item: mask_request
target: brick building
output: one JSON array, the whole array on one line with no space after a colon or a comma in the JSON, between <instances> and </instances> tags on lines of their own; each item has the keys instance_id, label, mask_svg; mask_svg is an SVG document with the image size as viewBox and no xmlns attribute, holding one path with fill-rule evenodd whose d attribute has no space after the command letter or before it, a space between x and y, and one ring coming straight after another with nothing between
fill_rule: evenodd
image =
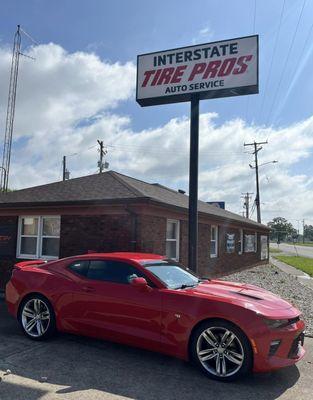
<instances>
[{"instance_id":1,"label":"brick building","mask_svg":"<svg viewBox=\"0 0 313 400\"><path fill-rule=\"evenodd\" d=\"M0 289L4 288L5 283L9 278L12 265L18 260L41 258L51 259L85 253L89 251L139 251L165 254L187 265L188 233L188 196L158 184L151 184L111 171L103 173L25 189L0 195ZM201 276L217 276L248 266L268 262L268 239L269 229L265 226L199 200L199 225L198 272Z\"/></svg>"}]
</instances>

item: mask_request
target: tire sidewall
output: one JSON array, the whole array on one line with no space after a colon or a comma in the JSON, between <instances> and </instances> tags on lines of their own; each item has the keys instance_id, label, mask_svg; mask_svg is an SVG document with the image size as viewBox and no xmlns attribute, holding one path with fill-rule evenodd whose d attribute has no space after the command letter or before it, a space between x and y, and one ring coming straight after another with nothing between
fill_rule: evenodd
<instances>
[{"instance_id":1,"label":"tire sidewall","mask_svg":"<svg viewBox=\"0 0 313 400\"><path fill-rule=\"evenodd\" d=\"M34 294L34 295L27 296L21 303L19 308L18 315L18 321L24 334L29 338L33 340L38 341L44 340L50 337L55 333L56 329L56 325L55 314L53 308L51 304L47 298L43 296L38 294ZM49 325L47 330L43 335L39 337L35 337L28 334L26 330L24 328L22 321L22 312L25 305L28 301L32 300L34 299L38 299L45 303L49 310L50 314L50 320Z\"/></svg>"},{"instance_id":2,"label":"tire sidewall","mask_svg":"<svg viewBox=\"0 0 313 400\"><path fill-rule=\"evenodd\" d=\"M250 373L252 369L253 359L253 355L250 343L247 337L241 329L232 323L228 322L229 321L215 319L215 320L206 321L199 325L194 332L191 339L190 344L190 352L191 358L194 364L204 372L209 378L220 381L227 382L233 381ZM217 376L211 373L206 369L204 367L200 361L197 354L197 342L199 337L203 331L211 327L219 327L226 328L231 331L237 336L240 341L243 348L244 354L244 359L243 363L241 367L236 373L232 375L227 377Z\"/></svg>"}]
</instances>

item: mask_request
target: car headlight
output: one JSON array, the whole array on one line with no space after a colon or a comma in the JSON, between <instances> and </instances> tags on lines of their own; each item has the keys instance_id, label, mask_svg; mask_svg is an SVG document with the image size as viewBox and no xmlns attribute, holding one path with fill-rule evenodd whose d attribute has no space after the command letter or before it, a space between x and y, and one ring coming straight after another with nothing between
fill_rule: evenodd
<instances>
[{"instance_id":1,"label":"car headlight","mask_svg":"<svg viewBox=\"0 0 313 400\"><path fill-rule=\"evenodd\" d=\"M271 329L276 329L284 327L288 325L289 324L289 320L287 319L267 319L263 319L263 320L267 326Z\"/></svg>"}]
</instances>

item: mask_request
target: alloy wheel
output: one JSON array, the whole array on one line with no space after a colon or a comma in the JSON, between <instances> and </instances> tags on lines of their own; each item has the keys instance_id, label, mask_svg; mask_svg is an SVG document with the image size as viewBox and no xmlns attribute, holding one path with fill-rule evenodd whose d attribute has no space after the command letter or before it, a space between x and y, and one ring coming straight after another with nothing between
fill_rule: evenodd
<instances>
[{"instance_id":1,"label":"alloy wheel","mask_svg":"<svg viewBox=\"0 0 313 400\"><path fill-rule=\"evenodd\" d=\"M27 334L35 338L38 338L44 335L47 331L50 325L51 317L49 309L46 303L42 300L38 298L34 298L27 301L23 307L21 317L22 326Z\"/></svg>"},{"instance_id":2,"label":"alloy wheel","mask_svg":"<svg viewBox=\"0 0 313 400\"><path fill-rule=\"evenodd\" d=\"M212 374L218 377L229 377L235 374L239 371L243 364L245 356L244 350L241 341L234 332L224 327L210 327L202 332L198 337L196 349L198 358L203 367Z\"/></svg>"}]
</instances>

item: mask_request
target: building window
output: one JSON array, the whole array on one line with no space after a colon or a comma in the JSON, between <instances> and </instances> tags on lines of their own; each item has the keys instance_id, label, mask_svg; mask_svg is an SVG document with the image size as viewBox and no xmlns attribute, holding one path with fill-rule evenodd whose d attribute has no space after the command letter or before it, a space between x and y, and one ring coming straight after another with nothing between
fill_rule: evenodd
<instances>
[{"instance_id":1,"label":"building window","mask_svg":"<svg viewBox=\"0 0 313 400\"><path fill-rule=\"evenodd\" d=\"M166 238L166 253L167 257L173 259L177 261L179 261L179 221L177 220L168 219L167 221Z\"/></svg>"},{"instance_id":2,"label":"building window","mask_svg":"<svg viewBox=\"0 0 313 400\"><path fill-rule=\"evenodd\" d=\"M17 258L36 258L51 259L58 258L59 254L60 230L60 216L22 216L19 220L17 251Z\"/></svg>"},{"instance_id":3,"label":"building window","mask_svg":"<svg viewBox=\"0 0 313 400\"><path fill-rule=\"evenodd\" d=\"M211 228L211 232L210 251L210 257L212 258L216 258L218 255L218 227L212 225Z\"/></svg>"}]
</instances>

